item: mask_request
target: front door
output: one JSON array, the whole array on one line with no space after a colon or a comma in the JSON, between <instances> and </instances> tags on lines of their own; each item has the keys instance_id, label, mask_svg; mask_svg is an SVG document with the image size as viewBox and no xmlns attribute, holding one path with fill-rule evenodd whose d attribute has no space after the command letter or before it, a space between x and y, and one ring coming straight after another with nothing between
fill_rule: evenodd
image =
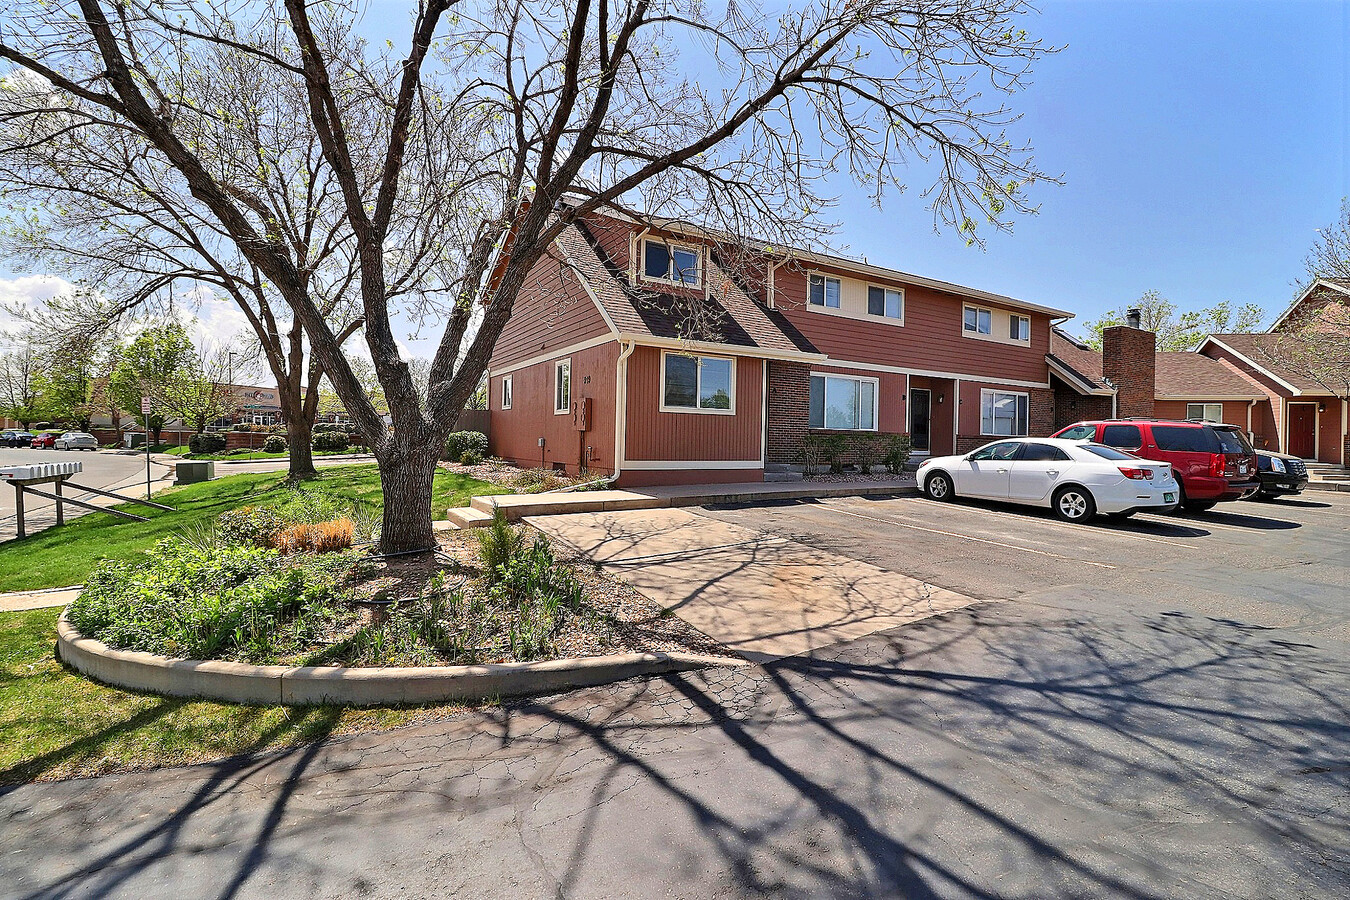
<instances>
[{"instance_id":1,"label":"front door","mask_svg":"<svg viewBox=\"0 0 1350 900\"><path fill-rule=\"evenodd\" d=\"M910 390L910 431L913 450L927 452L930 448L930 391L926 389L915 389Z\"/></svg>"},{"instance_id":2,"label":"front door","mask_svg":"<svg viewBox=\"0 0 1350 900\"><path fill-rule=\"evenodd\" d=\"M1316 419L1316 405L1309 403L1290 403L1289 411L1288 453L1305 459L1313 459L1316 451L1315 429Z\"/></svg>"}]
</instances>

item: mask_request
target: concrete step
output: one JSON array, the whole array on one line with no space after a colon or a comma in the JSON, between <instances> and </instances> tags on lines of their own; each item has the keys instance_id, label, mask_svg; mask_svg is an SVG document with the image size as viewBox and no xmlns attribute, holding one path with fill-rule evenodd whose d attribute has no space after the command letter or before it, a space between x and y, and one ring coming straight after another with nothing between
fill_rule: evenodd
<instances>
[{"instance_id":1,"label":"concrete step","mask_svg":"<svg viewBox=\"0 0 1350 900\"><path fill-rule=\"evenodd\" d=\"M802 472L786 471L782 471L772 472L766 471L764 475L764 482L769 483L800 482L804 480L804 476Z\"/></svg>"},{"instance_id":2,"label":"concrete step","mask_svg":"<svg viewBox=\"0 0 1350 900\"><path fill-rule=\"evenodd\" d=\"M599 490L579 492L527 494L474 497L471 501L471 507L488 515L489 521L494 508L501 509L508 520L515 521L528 516L621 510L660 508L669 505L667 501L643 493L619 490Z\"/></svg>"},{"instance_id":3,"label":"concrete step","mask_svg":"<svg viewBox=\"0 0 1350 900\"><path fill-rule=\"evenodd\" d=\"M483 527L490 524L493 518L492 513L473 507L448 508L445 519L460 529Z\"/></svg>"}]
</instances>

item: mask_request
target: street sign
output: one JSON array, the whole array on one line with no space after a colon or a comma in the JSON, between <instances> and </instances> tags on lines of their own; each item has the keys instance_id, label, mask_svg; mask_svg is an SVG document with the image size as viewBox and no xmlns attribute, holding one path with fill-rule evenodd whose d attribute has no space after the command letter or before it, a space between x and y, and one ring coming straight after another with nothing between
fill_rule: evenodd
<instances>
[{"instance_id":1,"label":"street sign","mask_svg":"<svg viewBox=\"0 0 1350 900\"><path fill-rule=\"evenodd\" d=\"M147 415L152 412L152 398L148 396L143 396L141 399L141 413Z\"/></svg>"}]
</instances>

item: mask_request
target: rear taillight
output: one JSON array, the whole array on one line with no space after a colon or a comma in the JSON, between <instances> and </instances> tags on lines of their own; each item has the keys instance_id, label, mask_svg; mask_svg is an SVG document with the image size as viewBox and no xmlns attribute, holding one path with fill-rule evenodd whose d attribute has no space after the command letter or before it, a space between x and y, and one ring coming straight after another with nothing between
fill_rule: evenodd
<instances>
[{"instance_id":1,"label":"rear taillight","mask_svg":"<svg viewBox=\"0 0 1350 900\"><path fill-rule=\"evenodd\" d=\"M1153 470L1144 468L1139 468L1119 467L1119 471L1128 479L1135 480L1151 480L1153 477Z\"/></svg>"},{"instance_id":2,"label":"rear taillight","mask_svg":"<svg viewBox=\"0 0 1350 900\"><path fill-rule=\"evenodd\" d=\"M1224 477L1226 466L1226 459L1225 454L1211 454L1209 470L1209 474L1214 477Z\"/></svg>"}]
</instances>

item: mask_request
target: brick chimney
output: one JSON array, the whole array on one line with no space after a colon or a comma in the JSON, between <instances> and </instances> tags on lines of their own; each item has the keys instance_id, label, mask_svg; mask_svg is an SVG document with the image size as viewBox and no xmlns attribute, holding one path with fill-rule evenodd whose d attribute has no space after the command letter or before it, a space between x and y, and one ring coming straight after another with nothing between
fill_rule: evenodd
<instances>
[{"instance_id":1,"label":"brick chimney","mask_svg":"<svg viewBox=\"0 0 1350 900\"><path fill-rule=\"evenodd\" d=\"M1156 362L1154 333L1140 328L1140 313L1136 308L1127 311L1127 325L1107 327L1103 332L1103 374L1117 389L1117 416L1122 417L1154 415Z\"/></svg>"}]
</instances>

